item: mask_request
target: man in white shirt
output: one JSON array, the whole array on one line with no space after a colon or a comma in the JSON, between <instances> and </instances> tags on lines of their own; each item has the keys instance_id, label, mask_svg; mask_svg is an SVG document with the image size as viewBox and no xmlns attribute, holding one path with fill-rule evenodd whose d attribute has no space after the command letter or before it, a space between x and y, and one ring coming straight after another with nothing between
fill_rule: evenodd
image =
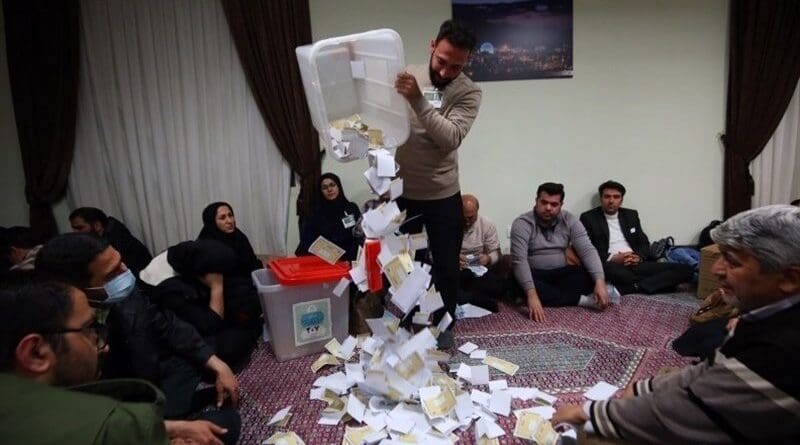
<instances>
[{"instance_id":1,"label":"man in white shirt","mask_svg":"<svg viewBox=\"0 0 800 445\"><path fill-rule=\"evenodd\" d=\"M495 312L498 310L497 300L503 292L503 281L492 268L500 261L500 247L496 227L491 221L479 214L479 201L474 195L464 194L462 198L464 221L464 232L460 255L460 285L459 300L460 304L470 303Z\"/></svg>"},{"instance_id":2,"label":"man in white shirt","mask_svg":"<svg viewBox=\"0 0 800 445\"><path fill-rule=\"evenodd\" d=\"M649 260L650 241L642 229L637 210L621 208L626 190L624 186L618 182L610 180L600 185L598 189L602 205L583 213L580 218L593 244L604 262L603 267L607 282L616 286L621 294L640 293L651 294L673 290L676 285L690 280L694 269L688 265L673 263L661 263Z\"/></svg>"}]
</instances>

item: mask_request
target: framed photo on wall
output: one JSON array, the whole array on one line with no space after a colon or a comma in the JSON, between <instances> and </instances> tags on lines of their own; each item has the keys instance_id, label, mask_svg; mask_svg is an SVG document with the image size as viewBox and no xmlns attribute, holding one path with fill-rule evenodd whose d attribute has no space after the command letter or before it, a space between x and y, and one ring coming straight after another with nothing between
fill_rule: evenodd
<instances>
[{"instance_id":1,"label":"framed photo on wall","mask_svg":"<svg viewBox=\"0 0 800 445\"><path fill-rule=\"evenodd\" d=\"M478 45L464 71L473 81L493 81L550 78L568 78L573 76L573 0L452 0L453 18L467 23L475 30Z\"/></svg>"}]
</instances>

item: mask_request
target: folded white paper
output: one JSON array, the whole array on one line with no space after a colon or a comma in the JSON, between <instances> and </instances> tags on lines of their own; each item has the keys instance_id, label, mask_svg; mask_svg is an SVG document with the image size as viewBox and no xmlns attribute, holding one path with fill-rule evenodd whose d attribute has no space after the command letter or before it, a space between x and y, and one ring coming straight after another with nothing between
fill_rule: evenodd
<instances>
[{"instance_id":1,"label":"folded white paper","mask_svg":"<svg viewBox=\"0 0 800 445\"><path fill-rule=\"evenodd\" d=\"M606 400L613 396L620 388L616 386L610 384L604 381L600 381L595 385L584 393L584 397L590 400L599 401Z\"/></svg>"}]
</instances>

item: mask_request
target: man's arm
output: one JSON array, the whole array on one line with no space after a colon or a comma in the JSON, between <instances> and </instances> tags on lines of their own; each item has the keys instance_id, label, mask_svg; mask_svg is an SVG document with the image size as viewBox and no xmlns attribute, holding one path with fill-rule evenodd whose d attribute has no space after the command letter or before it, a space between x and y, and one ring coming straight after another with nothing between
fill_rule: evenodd
<instances>
[{"instance_id":1,"label":"man's arm","mask_svg":"<svg viewBox=\"0 0 800 445\"><path fill-rule=\"evenodd\" d=\"M576 253L580 258L583 265L595 281L600 280L604 280L604 274L601 260L597 251L591 242L583 225L580 221L573 216L571 216L568 221L570 234L570 243L573 247Z\"/></svg>"},{"instance_id":2,"label":"man's arm","mask_svg":"<svg viewBox=\"0 0 800 445\"><path fill-rule=\"evenodd\" d=\"M641 261L647 261L650 253L650 243L648 238L642 228L638 213L636 210L626 209L627 216L630 226L635 232L629 241L633 250L639 257Z\"/></svg>"},{"instance_id":3,"label":"man's arm","mask_svg":"<svg viewBox=\"0 0 800 445\"><path fill-rule=\"evenodd\" d=\"M500 258L500 246L496 226L487 220L485 226L485 230L483 234L483 243L484 251L483 255L487 256L487 263L482 265L489 267L496 264Z\"/></svg>"},{"instance_id":4,"label":"man's arm","mask_svg":"<svg viewBox=\"0 0 800 445\"><path fill-rule=\"evenodd\" d=\"M416 79L413 74L406 72L398 74L395 85L398 92L406 98L421 124L425 129L428 135L439 148L447 152L455 150L460 146L462 141L469 131L478 113L481 101L482 93L478 87L466 92L459 97L453 99L457 102L449 109L446 117L441 114L423 97Z\"/></svg>"},{"instance_id":5,"label":"man's arm","mask_svg":"<svg viewBox=\"0 0 800 445\"><path fill-rule=\"evenodd\" d=\"M533 227L530 223L518 217L512 225L511 234L511 249L513 272L516 279L525 293L529 310L529 315L531 319L538 322L542 322L546 321L544 311L533 281L532 274L532 269L528 260L528 249Z\"/></svg>"},{"instance_id":6,"label":"man's arm","mask_svg":"<svg viewBox=\"0 0 800 445\"><path fill-rule=\"evenodd\" d=\"M580 221L584 228L590 241L597 251L601 259L604 260L608 255L607 248L605 252L601 251L600 240L600 235L598 232L597 226L593 220L593 211L589 210L580 215Z\"/></svg>"},{"instance_id":7,"label":"man's arm","mask_svg":"<svg viewBox=\"0 0 800 445\"><path fill-rule=\"evenodd\" d=\"M592 277L595 283L594 288L594 293L597 306L601 309L605 309L609 303L609 298L604 277L603 264L599 256L597 251L592 244L582 223L577 218L572 217L568 218L570 234L570 243L580 258L583 266L589 273Z\"/></svg>"},{"instance_id":8,"label":"man's arm","mask_svg":"<svg viewBox=\"0 0 800 445\"><path fill-rule=\"evenodd\" d=\"M709 366L707 362L665 379L653 387L654 391L629 399L594 402L589 405L590 429L600 435L648 442L669 443L771 442L777 438L799 437L800 429L797 414L800 404L796 398L782 391L747 365L748 357L743 357L743 361L718 354L714 366ZM762 349L756 352L760 361L773 361L778 357L786 357L785 351ZM561 414L576 415L572 408Z\"/></svg>"},{"instance_id":9,"label":"man's arm","mask_svg":"<svg viewBox=\"0 0 800 445\"><path fill-rule=\"evenodd\" d=\"M512 224L510 242L510 246L512 261L513 274L523 291L527 291L530 289L535 289L534 282L532 276L532 269L528 260L528 253L529 241L532 234L532 228L531 224L518 217Z\"/></svg>"}]
</instances>

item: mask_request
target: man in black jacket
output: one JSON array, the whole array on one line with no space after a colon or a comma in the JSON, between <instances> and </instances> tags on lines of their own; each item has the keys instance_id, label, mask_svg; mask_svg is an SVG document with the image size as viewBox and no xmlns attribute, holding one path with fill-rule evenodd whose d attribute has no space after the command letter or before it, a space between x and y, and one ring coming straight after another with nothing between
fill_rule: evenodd
<instances>
[{"instance_id":1,"label":"man in black jacket","mask_svg":"<svg viewBox=\"0 0 800 445\"><path fill-rule=\"evenodd\" d=\"M583 213L580 218L604 265L606 281L616 286L621 294L640 293L652 294L671 290L678 284L689 281L693 272L691 266L674 263L661 263L649 260L650 241L642 229L637 210L621 208L626 190L622 184L609 180L600 185L598 189L602 205Z\"/></svg>"},{"instance_id":2,"label":"man in black jacket","mask_svg":"<svg viewBox=\"0 0 800 445\"><path fill-rule=\"evenodd\" d=\"M107 240L110 245L122 256L122 261L137 279L139 274L152 260L152 255L145 245L131 233L129 229L120 221L113 217L108 217L102 210L92 207L81 207L73 211L69 217L71 226L74 232L92 233Z\"/></svg>"},{"instance_id":3,"label":"man in black jacket","mask_svg":"<svg viewBox=\"0 0 800 445\"><path fill-rule=\"evenodd\" d=\"M160 309L150 303L148 297L137 289L135 280L116 250L104 239L89 234L73 233L58 236L47 242L39 252L36 262L36 273L41 278L61 282L78 288L85 292L92 303L108 310L106 321L108 325L110 352L104 372L107 377L136 377L151 381L164 391L166 398L165 417L177 419L191 417L197 401L195 390L205 372L214 373L217 408L222 408L226 396L235 405L238 401L238 383L230 367L217 357L212 349L191 325L181 320L168 310ZM235 443L240 425L239 415L234 409L225 408L218 411L201 413L203 417L227 429L229 434L223 440L227 443Z\"/></svg>"}]
</instances>

